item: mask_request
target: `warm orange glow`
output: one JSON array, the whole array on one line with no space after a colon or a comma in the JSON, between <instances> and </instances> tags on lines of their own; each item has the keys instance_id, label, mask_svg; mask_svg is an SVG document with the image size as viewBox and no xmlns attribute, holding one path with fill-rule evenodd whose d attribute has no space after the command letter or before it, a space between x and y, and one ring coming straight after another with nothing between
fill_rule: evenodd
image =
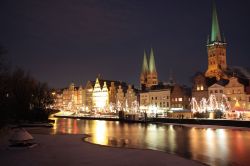
<instances>
[{"instance_id":1,"label":"warm orange glow","mask_svg":"<svg viewBox=\"0 0 250 166\"><path fill-rule=\"evenodd\" d=\"M94 128L95 134L93 136L93 141L99 143L97 144L106 145L108 144L107 135L107 126L105 126L106 122L104 121L96 121Z\"/></svg>"},{"instance_id":2,"label":"warm orange glow","mask_svg":"<svg viewBox=\"0 0 250 166\"><path fill-rule=\"evenodd\" d=\"M103 110L104 108L108 106L108 102L109 98L108 89L105 81L104 84L102 88L101 87L98 79L97 77L93 92L93 102L94 108L95 108L99 110Z\"/></svg>"},{"instance_id":3,"label":"warm orange glow","mask_svg":"<svg viewBox=\"0 0 250 166\"><path fill-rule=\"evenodd\" d=\"M234 107L237 108L241 107L240 106L239 102L238 101L237 99Z\"/></svg>"}]
</instances>

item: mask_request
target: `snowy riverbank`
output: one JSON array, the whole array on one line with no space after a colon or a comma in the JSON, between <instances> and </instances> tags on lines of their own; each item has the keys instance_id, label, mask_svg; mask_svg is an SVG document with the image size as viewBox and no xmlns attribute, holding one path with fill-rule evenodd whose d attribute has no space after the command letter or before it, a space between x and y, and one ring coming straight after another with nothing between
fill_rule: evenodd
<instances>
[{"instance_id":1,"label":"snowy riverbank","mask_svg":"<svg viewBox=\"0 0 250 166\"><path fill-rule=\"evenodd\" d=\"M129 149L115 148L95 145L81 141L84 135L49 135L33 134L35 140L39 145L35 147L30 149L12 149L8 148L8 141L9 135L0 135L0 158L1 164L6 165L12 166L17 165L21 166L24 165L30 165L28 166L37 165L35 166L44 165L50 166L58 165L62 166L67 165L114 165L114 166L121 165L127 166L136 165L168 165L189 166L187 165L198 166L203 165L201 163L183 158L178 156L157 151L147 150Z\"/></svg>"}]
</instances>

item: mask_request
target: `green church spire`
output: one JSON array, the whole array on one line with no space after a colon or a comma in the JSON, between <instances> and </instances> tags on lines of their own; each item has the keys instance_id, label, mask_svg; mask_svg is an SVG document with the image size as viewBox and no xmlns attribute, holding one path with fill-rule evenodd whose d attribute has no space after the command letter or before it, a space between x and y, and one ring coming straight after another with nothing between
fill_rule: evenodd
<instances>
[{"instance_id":1,"label":"green church spire","mask_svg":"<svg viewBox=\"0 0 250 166\"><path fill-rule=\"evenodd\" d=\"M222 41L221 38L221 36L220 31L218 18L216 8L215 1L213 1L213 8L212 17L212 21L211 36L211 41L209 42L213 42L218 41L218 42Z\"/></svg>"},{"instance_id":2,"label":"green church spire","mask_svg":"<svg viewBox=\"0 0 250 166\"><path fill-rule=\"evenodd\" d=\"M154 55L153 48L151 48L150 54L149 65L149 69L150 73L155 72L156 72L156 69Z\"/></svg>"},{"instance_id":3,"label":"green church spire","mask_svg":"<svg viewBox=\"0 0 250 166\"><path fill-rule=\"evenodd\" d=\"M144 51L144 55L143 59L142 72L143 74L148 73L148 69L149 71L148 67L148 63L145 49Z\"/></svg>"}]
</instances>

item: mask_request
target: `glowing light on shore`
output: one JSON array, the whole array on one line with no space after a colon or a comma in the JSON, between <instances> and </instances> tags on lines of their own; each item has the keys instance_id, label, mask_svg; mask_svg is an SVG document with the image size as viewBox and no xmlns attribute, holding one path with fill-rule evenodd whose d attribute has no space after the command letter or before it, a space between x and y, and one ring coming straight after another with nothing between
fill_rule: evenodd
<instances>
[{"instance_id":1,"label":"glowing light on shore","mask_svg":"<svg viewBox=\"0 0 250 166\"><path fill-rule=\"evenodd\" d=\"M223 93L221 101L219 101L217 100L215 95L210 95L208 99L204 98L203 97L199 103L195 98L192 98L191 100L191 110L193 113L200 112L198 113L210 112L214 112L215 110L219 110L223 112L232 110L231 109L231 106L226 96Z\"/></svg>"},{"instance_id":2,"label":"glowing light on shore","mask_svg":"<svg viewBox=\"0 0 250 166\"><path fill-rule=\"evenodd\" d=\"M98 79L97 77L93 92L93 102L94 108L95 108L99 111L103 111L108 105L109 98L108 89L105 81L104 84L102 88L101 87Z\"/></svg>"}]
</instances>

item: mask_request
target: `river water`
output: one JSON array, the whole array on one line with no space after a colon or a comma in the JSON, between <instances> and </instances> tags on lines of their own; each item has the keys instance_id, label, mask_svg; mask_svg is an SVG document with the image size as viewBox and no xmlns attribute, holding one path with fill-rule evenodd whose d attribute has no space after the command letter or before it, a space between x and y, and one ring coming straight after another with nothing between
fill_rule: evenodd
<instances>
[{"instance_id":1,"label":"river water","mask_svg":"<svg viewBox=\"0 0 250 166\"><path fill-rule=\"evenodd\" d=\"M199 161L211 165L250 165L250 129L218 128L212 128L197 126L188 126L165 124L151 124L129 123L124 123L116 121L85 120L70 119L63 118L55 119L55 126L50 130L50 134L88 134L92 135L85 140L87 141L96 144L112 146L116 147L149 149L161 151L174 154L190 159Z\"/></svg>"}]
</instances>

